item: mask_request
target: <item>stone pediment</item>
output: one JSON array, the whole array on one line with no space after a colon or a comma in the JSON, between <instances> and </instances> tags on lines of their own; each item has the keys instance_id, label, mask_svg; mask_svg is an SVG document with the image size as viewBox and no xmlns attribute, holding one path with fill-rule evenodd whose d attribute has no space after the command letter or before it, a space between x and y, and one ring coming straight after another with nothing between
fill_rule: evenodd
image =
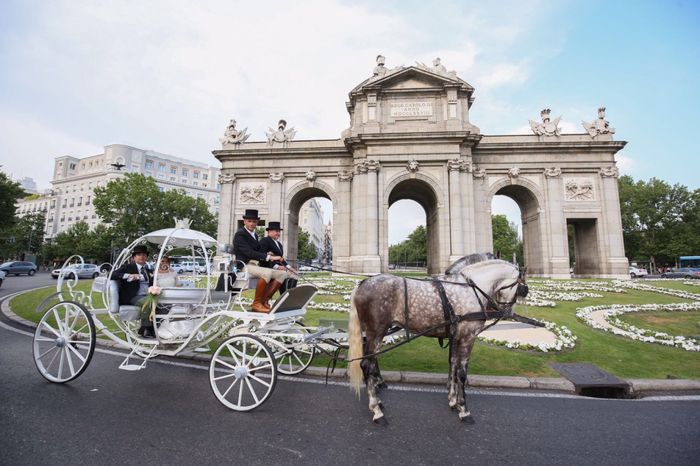
<instances>
[{"instance_id":1,"label":"stone pediment","mask_svg":"<svg viewBox=\"0 0 700 466\"><path fill-rule=\"evenodd\" d=\"M465 81L455 76L445 75L439 74L413 66L390 72L384 77L377 79L367 79L361 83L350 92L351 96L369 91L376 92L379 90L420 90L422 89L429 90L441 89L446 87L455 88L470 94L474 92L474 88Z\"/></svg>"}]
</instances>

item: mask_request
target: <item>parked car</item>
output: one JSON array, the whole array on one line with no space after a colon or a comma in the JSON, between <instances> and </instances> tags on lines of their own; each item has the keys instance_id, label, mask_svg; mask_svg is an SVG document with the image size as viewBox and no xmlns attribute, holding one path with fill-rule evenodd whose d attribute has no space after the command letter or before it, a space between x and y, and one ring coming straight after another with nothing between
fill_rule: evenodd
<instances>
[{"instance_id":1,"label":"parked car","mask_svg":"<svg viewBox=\"0 0 700 466\"><path fill-rule=\"evenodd\" d=\"M76 264L67 267L64 269L55 269L50 273L54 279L57 279L61 273L62 270L64 270L64 278L69 279L74 279L77 274L77 278L95 278L100 275L100 271L98 266L94 264Z\"/></svg>"},{"instance_id":2,"label":"parked car","mask_svg":"<svg viewBox=\"0 0 700 466\"><path fill-rule=\"evenodd\" d=\"M37 272L37 267L34 263L26 261L10 261L4 263L0 265L0 270L4 271L8 275L14 275L27 274L28 276L32 276Z\"/></svg>"},{"instance_id":3,"label":"parked car","mask_svg":"<svg viewBox=\"0 0 700 466\"><path fill-rule=\"evenodd\" d=\"M685 267L687 268L678 268L671 271L666 272L662 274L662 278L677 278L696 279L700 279L700 268Z\"/></svg>"},{"instance_id":4,"label":"parked car","mask_svg":"<svg viewBox=\"0 0 700 466\"><path fill-rule=\"evenodd\" d=\"M6 275L6 272L0 270L0 286L1 288L4 279Z\"/></svg>"},{"instance_id":5,"label":"parked car","mask_svg":"<svg viewBox=\"0 0 700 466\"><path fill-rule=\"evenodd\" d=\"M643 277L647 275L648 275L648 273L646 269L633 266L629 266L628 270L631 278Z\"/></svg>"}]
</instances>

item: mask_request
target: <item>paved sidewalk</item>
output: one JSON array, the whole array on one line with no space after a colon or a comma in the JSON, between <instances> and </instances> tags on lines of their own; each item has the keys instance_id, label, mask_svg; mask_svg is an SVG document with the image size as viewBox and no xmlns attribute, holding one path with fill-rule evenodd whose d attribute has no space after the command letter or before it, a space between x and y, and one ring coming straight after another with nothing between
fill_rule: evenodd
<instances>
[{"instance_id":1,"label":"paved sidewalk","mask_svg":"<svg viewBox=\"0 0 700 466\"><path fill-rule=\"evenodd\" d=\"M468 375L468 386L474 388L522 389L547 390L575 393L575 386L565 378L473 375ZM501 340L518 341L535 345L542 341L554 341L554 334L546 329L519 322L500 322L482 334L488 337ZM632 396L645 392L665 392L669 391L700 392L700 380L629 379ZM404 371L382 371L383 378L388 382L399 382L403 383L443 385L447 383L447 373L428 373ZM17 316L10 308L9 303L10 299L3 299L0 310L9 319L34 328L37 324ZM326 367L309 366L303 375L326 377ZM180 357L200 361L209 361L210 356L186 351ZM107 339L97 339L97 345L110 348L122 348L117 343ZM346 379L346 370L338 368L328 376L337 379Z\"/></svg>"}]
</instances>

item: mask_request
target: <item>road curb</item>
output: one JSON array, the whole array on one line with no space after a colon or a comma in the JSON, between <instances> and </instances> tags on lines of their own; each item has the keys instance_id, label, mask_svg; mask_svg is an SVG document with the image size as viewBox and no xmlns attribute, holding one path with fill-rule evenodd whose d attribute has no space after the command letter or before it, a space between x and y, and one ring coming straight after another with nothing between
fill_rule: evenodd
<instances>
[{"instance_id":1,"label":"road curb","mask_svg":"<svg viewBox=\"0 0 700 466\"><path fill-rule=\"evenodd\" d=\"M575 387L570 381L564 378L548 377L532 377L477 375L468 375L468 386L477 388L520 389L547 390L575 393ZM648 392L700 391L700 380L674 379L628 379L633 394ZM407 371L382 371L382 376L386 382L395 383L438 385L447 385L447 374L441 373L430 373ZM4 296L0 305L0 310L8 319L28 327L36 328L36 324L17 315L11 310L9 303L12 298L32 290L27 290ZM331 371L324 367L310 366L302 374L309 376L339 379L345 379L347 376L345 368L337 368ZM209 356L188 352L177 357L204 362L209 361ZM111 340L102 339L97 339L97 345L108 348L124 348Z\"/></svg>"}]
</instances>

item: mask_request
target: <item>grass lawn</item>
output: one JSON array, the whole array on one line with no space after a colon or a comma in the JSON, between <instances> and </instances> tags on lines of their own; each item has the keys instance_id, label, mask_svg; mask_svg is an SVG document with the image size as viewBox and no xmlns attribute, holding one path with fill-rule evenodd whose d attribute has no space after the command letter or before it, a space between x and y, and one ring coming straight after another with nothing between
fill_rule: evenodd
<instances>
[{"instance_id":1,"label":"grass lawn","mask_svg":"<svg viewBox=\"0 0 700 466\"><path fill-rule=\"evenodd\" d=\"M628 290L626 293L600 292L604 298L586 298L576 302L558 301L554 308L520 306L516 310L519 314L542 319L566 326L578 337L575 348L566 351L546 353L508 349L478 341L473 351L469 370L471 374L525 376L559 376L549 365L555 362L590 362L622 378L671 378L700 379L700 353L654 344L635 341L591 328L576 318L576 309L584 306L610 304L636 304L689 302L684 299L652 292ZM380 357L381 369L447 373L447 350L439 347L436 339L420 338ZM651 313L628 313L622 317L631 324L633 319L642 319L636 325L643 328L660 330L674 335L697 336L700 332L700 312L655 312ZM10 304L14 312L29 320L38 321L42 315L34 311L41 301L56 289L52 287L29 292L13 299ZM348 316L343 313L310 309L305 316L305 325L316 326L320 319L342 319ZM335 295L318 295L314 301L324 303L345 303L343 296L349 294L353 281L347 281ZM655 286L677 289L697 293L699 288L679 281L651 281L645 282ZM316 280L325 280L321 285L328 284L329 274L313 274ZM88 291L91 284L91 280L79 282L78 289ZM320 356L313 361L315 365L325 366L327 359ZM538 286L536 280L530 280L533 289ZM108 322L110 317L100 316L101 321ZM252 289L246 295L252 298Z\"/></svg>"}]
</instances>

